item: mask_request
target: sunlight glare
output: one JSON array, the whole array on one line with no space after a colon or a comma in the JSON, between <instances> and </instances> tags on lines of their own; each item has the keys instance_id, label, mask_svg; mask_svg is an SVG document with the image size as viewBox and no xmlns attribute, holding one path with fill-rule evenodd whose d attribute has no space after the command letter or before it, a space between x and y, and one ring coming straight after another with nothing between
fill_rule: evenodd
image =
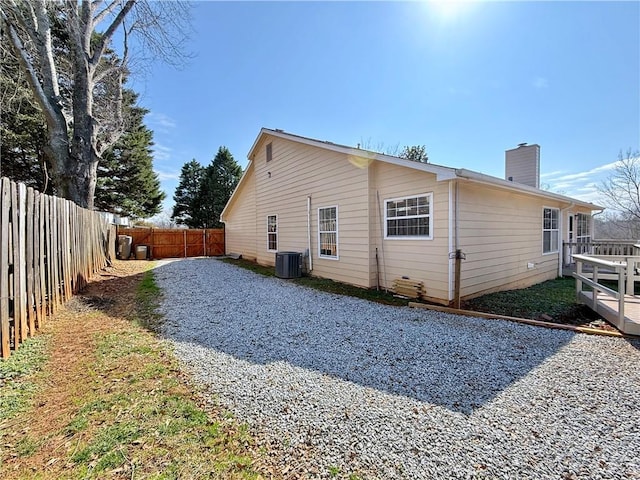
<instances>
[{"instance_id":1,"label":"sunlight glare","mask_svg":"<svg viewBox=\"0 0 640 480\"><path fill-rule=\"evenodd\" d=\"M451 21L456 19L465 13L468 8L473 2L466 0L429 0L427 3L429 10L430 10L443 21Z\"/></svg>"}]
</instances>

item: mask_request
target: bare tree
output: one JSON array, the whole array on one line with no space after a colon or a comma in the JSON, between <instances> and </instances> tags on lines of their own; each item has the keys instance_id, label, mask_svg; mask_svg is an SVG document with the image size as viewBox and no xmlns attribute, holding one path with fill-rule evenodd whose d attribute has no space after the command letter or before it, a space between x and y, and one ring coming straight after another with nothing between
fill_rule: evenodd
<instances>
[{"instance_id":1,"label":"bare tree","mask_svg":"<svg viewBox=\"0 0 640 480\"><path fill-rule=\"evenodd\" d=\"M640 152L629 149L625 156L621 151L619 154L617 164L612 174L600 185L599 190L603 198L604 205L609 209L619 213L619 216L626 222L637 223L640 219Z\"/></svg>"},{"instance_id":2,"label":"bare tree","mask_svg":"<svg viewBox=\"0 0 640 480\"><path fill-rule=\"evenodd\" d=\"M84 207L93 208L97 166L103 153L119 139L126 127L122 112L122 87L128 72L130 38L137 37L140 46L146 54L177 63L186 37L189 16L186 4L181 2L156 2L148 0L0 0L0 20L6 41L17 58L37 101L45 116L48 135L48 144L45 152L52 164L51 178L58 193ZM109 47L118 30L122 39L122 53L117 57ZM54 33L64 38L65 43L62 49L53 42Z\"/></svg>"}]
</instances>

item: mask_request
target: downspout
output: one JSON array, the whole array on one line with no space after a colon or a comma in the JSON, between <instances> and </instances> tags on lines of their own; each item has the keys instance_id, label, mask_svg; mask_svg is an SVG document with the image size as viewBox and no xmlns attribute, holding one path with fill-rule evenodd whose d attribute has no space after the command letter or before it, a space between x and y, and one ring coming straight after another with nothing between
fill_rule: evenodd
<instances>
[{"instance_id":1,"label":"downspout","mask_svg":"<svg viewBox=\"0 0 640 480\"><path fill-rule=\"evenodd\" d=\"M449 259L448 268L448 282L449 288L448 299L451 303L455 298L454 291L455 276L454 271L454 259L452 255L458 248L459 244L458 235L458 182L452 179L449 183L449 189L448 196L449 210L448 214L449 218L448 227L448 255Z\"/></svg>"},{"instance_id":2,"label":"downspout","mask_svg":"<svg viewBox=\"0 0 640 480\"><path fill-rule=\"evenodd\" d=\"M565 212L574 207L575 203L571 201L571 204L563 209L560 210L561 214L560 223L559 242L563 242L559 249L559 258L558 273L558 277L563 277L564 253L564 230L565 220L564 216ZM574 229L575 227L575 219L574 221Z\"/></svg>"},{"instance_id":3,"label":"downspout","mask_svg":"<svg viewBox=\"0 0 640 480\"><path fill-rule=\"evenodd\" d=\"M454 254L453 256L455 264L454 277L454 304L455 308L460 308L461 291L462 287L461 282L461 262L464 257L460 249L459 234L459 181L455 179L454 192L455 199L454 212Z\"/></svg>"},{"instance_id":4,"label":"downspout","mask_svg":"<svg viewBox=\"0 0 640 480\"><path fill-rule=\"evenodd\" d=\"M377 210L380 228L381 245L382 261L382 265L384 285L385 292L388 292L387 280L385 255L384 244L385 243L384 232L385 228L383 223L384 219L382 215L382 205L381 205L379 192L377 189L376 193L376 197L378 206Z\"/></svg>"},{"instance_id":5,"label":"downspout","mask_svg":"<svg viewBox=\"0 0 640 480\"><path fill-rule=\"evenodd\" d=\"M311 244L311 196L307 196L307 232L309 263L309 272L313 271L312 255Z\"/></svg>"}]
</instances>

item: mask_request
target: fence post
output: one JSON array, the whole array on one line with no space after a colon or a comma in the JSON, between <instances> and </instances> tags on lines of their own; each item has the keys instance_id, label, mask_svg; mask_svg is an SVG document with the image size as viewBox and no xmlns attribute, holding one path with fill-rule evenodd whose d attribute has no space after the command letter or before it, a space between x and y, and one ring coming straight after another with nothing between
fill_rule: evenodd
<instances>
[{"instance_id":1,"label":"fence post","mask_svg":"<svg viewBox=\"0 0 640 480\"><path fill-rule=\"evenodd\" d=\"M184 258L188 257L187 256L187 237L186 228L183 233L184 243Z\"/></svg>"}]
</instances>

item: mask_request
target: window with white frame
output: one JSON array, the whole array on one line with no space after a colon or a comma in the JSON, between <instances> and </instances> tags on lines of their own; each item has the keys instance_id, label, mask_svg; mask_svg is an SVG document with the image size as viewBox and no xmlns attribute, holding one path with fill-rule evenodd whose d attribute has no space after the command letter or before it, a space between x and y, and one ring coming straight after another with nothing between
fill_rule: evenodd
<instances>
[{"instance_id":1,"label":"window with white frame","mask_svg":"<svg viewBox=\"0 0 640 480\"><path fill-rule=\"evenodd\" d=\"M338 209L336 205L331 207L318 208L318 231L319 239L318 244L320 257L338 259Z\"/></svg>"},{"instance_id":2,"label":"window with white frame","mask_svg":"<svg viewBox=\"0 0 640 480\"><path fill-rule=\"evenodd\" d=\"M543 254L559 252L559 209L555 208L549 208L545 207L543 210Z\"/></svg>"},{"instance_id":3,"label":"window with white frame","mask_svg":"<svg viewBox=\"0 0 640 480\"><path fill-rule=\"evenodd\" d=\"M588 214L578 213L576 216L576 242L589 242L591 238L590 233L591 216Z\"/></svg>"},{"instance_id":4,"label":"window with white frame","mask_svg":"<svg viewBox=\"0 0 640 480\"><path fill-rule=\"evenodd\" d=\"M431 210L432 198L432 193L407 197L385 200L385 238L409 238L432 239L432 214Z\"/></svg>"},{"instance_id":5,"label":"window with white frame","mask_svg":"<svg viewBox=\"0 0 640 480\"><path fill-rule=\"evenodd\" d=\"M268 215L267 218L267 246L269 251L277 251L278 247L277 234L277 215Z\"/></svg>"}]
</instances>

